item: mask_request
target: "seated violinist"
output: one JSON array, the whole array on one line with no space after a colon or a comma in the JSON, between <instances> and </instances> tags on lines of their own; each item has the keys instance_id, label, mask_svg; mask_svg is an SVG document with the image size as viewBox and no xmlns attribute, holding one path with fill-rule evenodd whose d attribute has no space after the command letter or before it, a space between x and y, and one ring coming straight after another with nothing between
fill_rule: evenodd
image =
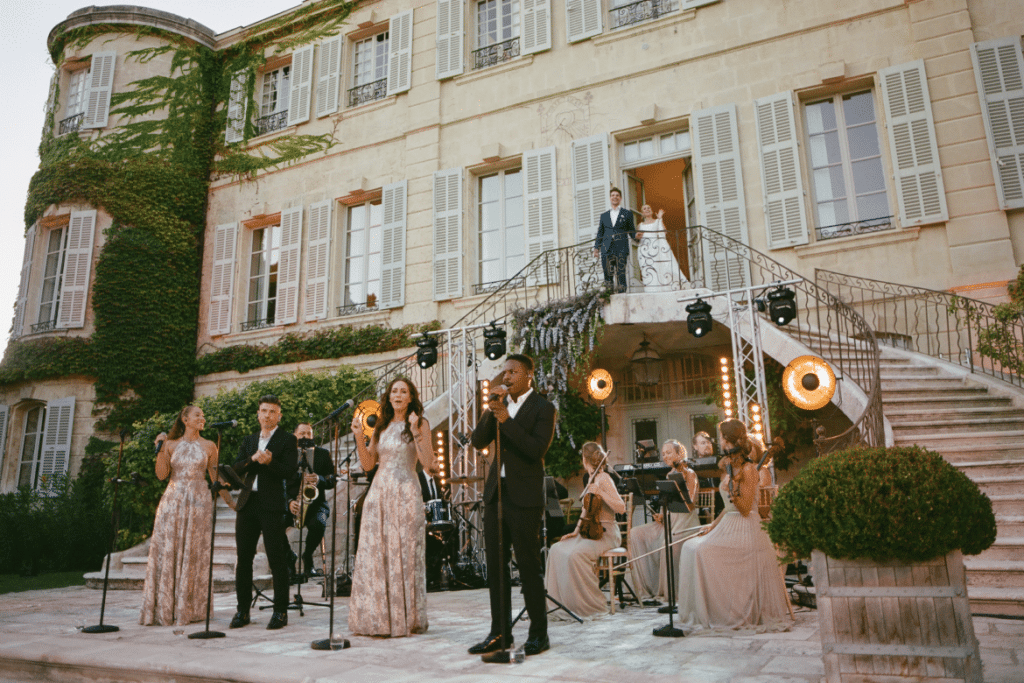
<instances>
[{"instance_id":1,"label":"seated violinist","mask_svg":"<svg viewBox=\"0 0 1024 683\"><path fill-rule=\"evenodd\" d=\"M594 570L595 563L604 552L620 545L621 537L614 515L625 512L625 504L617 491L607 468L607 455L598 443L588 442L582 446L583 465L590 477L584 493L582 514L575 530L565 535L550 548L545 575L546 589L549 596L581 618L594 618L606 613L606 602ZM555 612L550 616L557 619L561 613ZM549 603L549 608L558 607Z\"/></svg>"}]
</instances>

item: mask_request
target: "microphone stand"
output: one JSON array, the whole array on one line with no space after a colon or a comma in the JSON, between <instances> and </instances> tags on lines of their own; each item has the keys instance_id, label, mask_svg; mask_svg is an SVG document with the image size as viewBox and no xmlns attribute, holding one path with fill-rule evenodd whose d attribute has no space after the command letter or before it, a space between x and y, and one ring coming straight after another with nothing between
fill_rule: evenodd
<instances>
[{"instance_id":1,"label":"microphone stand","mask_svg":"<svg viewBox=\"0 0 1024 683\"><path fill-rule=\"evenodd\" d=\"M119 631L119 627L114 625L107 625L103 623L109 580L111 557L115 550L115 544L117 536L119 523L118 492L121 483L138 483L136 476L129 480L120 479L121 466L123 458L124 442L127 432L123 430L120 434L120 441L117 467L115 476L111 481L114 485L114 490L112 503L110 549L106 559L106 564L101 604L101 610L99 624L82 628L82 633L109 633Z\"/></svg>"},{"instance_id":2,"label":"microphone stand","mask_svg":"<svg viewBox=\"0 0 1024 683\"><path fill-rule=\"evenodd\" d=\"M337 533L337 502L332 507L332 528L331 561L330 572L325 572L325 590L329 595L329 634L327 639L315 640L311 642L311 649L318 650L342 650L350 647L350 640L336 637L334 633L335 596L336 592L334 585L335 580ZM335 475L339 471L337 460L340 449L339 434L339 424L336 418L334 422L333 445L333 450L335 462Z\"/></svg>"},{"instance_id":3,"label":"microphone stand","mask_svg":"<svg viewBox=\"0 0 1024 683\"><path fill-rule=\"evenodd\" d=\"M671 520L672 508L682 506L686 509L686 504L693 504L689 499L689 493L685 486L679 487L673 480L655 482L660 494L664 518L663 523L665 542L665 556L667 575L667 589L669 624L653 629L653 635L660 637L685 637L684 631L674 626L673 616L676 609L676 604L674 570L674 562L671 535ZM684 492L685 501L680 496L680 490Z\"/></svg>"},{"instance_id":4,"label":"microphone stand","mask_svg":"<svg viewBox=\"0 0 1024 683\"><path fill-rule=\"evenodd\" d=\"M208 578L208 589L205 630L189 634L187 639L209 639L225 637L225 633L217 631L211 631L209 627L211 610L213 581L212 574L217 514L217 498L220 491L226 489L241 488L243 485L228 465L218 465L219 478L209 483L212 500L211 527ZM218 454L221 435L218 430ZM229 484L221 483L220 478L228 480ZM230 476L225 472L231 472Z\"/></svg>"},{"instance_id":5,"label":"microphone stand","mask_svg":"<svg viewBox=\"0 0 1024 683\"><path fill-rule=\"evenodd\" d=\"M481 656L483 663L511 663L513 654L508 651L510 635L509 630L509 620L511 616L511 608L506 603L505 581L507 566L504 555L504 541L503 496L502 491L503 485L501 474L501 432L500 423L492 412L491 417L495 422L496 433L495 444L495 465L498 473L498 521L498 552L499 608L501 612L501 649Z\"/></svg>"}]
</instances>

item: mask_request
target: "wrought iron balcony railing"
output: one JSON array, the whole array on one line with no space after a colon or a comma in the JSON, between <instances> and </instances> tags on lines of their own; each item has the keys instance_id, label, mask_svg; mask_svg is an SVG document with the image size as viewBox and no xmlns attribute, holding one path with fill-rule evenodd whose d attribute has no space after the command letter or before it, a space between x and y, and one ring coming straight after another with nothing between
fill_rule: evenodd
<instances>
[{"instance_id":1,"label":"wrought iron balcony railing","mask_svg":"<svg viewBox=\"0 0 1024 683\"><path fill-rule=\"evenodd\" d=\"M64 135L68 133L79 131L84 120L84 111L64 119L59 122L59 130L58 135Z\"/></svg>"},{"instance_id":2,"label":"wrought iron balcony railing","mask_svg":"<svg viewBox=\"0 0 1024 683\"><path fill-rule=\"evenodd\" d=\"M827 270L815 269L816 282L859 313L873 329L880 342L910 350L961 365L973 373L989 375L1018 387L1024 387L1024 324L1019 316L1002 313L995 305L946 292L852 276Z\"/></svg>"},{"instance_id":3,"label":"wrought iron balcony railing","mask_svg":"<svg viewBox=\"0 0 1024 683\"><path fill-rule=\"evenodd\" d=\"M275 323L274 321L274 317L271 317L254 319L246 321L241 324L241 330L242 332L273 327Z\"/></svg>"},{"instance_id":4,"label":"wrought iron balcony railing","mask_svg":"<svg viewBox=\"0 0 1024 683\"><path fill-rule=\"evenodd\" d=\"M31 332L36 333L47 332L56 329L56 320L50 320L31 325Z\"/></svg>"},{"instance_id":5,"label":"wrought iron balcony railing","mask_svg":"<svg viewBox=\"0 0 1024 683\"><path fill-rule=\"evenodd\" d=\"M387 96L387 77L373 82L357 86L348 90L348 107L354 107L369 102L382 99Z\"/></svg>"},{"instance_id":6,"label":"wrought iron balcony railing","mask_svg":"<svg viewBox=\"0 0 1024 683\"><path fill-rule=\"evenodd\" d=\"M892 222L892 215L863 221L858 221L815 228L816 236L819 241L861 234L865 234L892 229L896 226Z\"/></svg>"},{"instance_id":7,"label":"wrought iron balcony railing","mask_svg":"<svg viewBox=\"0 0 1024 683\"><path fill-rule=\"evenodd\" d=\"M615 29L622 28L646 21L658 18L676 10L675 0L640 0L629 4L612 8L609 12L611 16L611 27Z\"/></svg>"},{"instance_id":8,"label":"wrought iron balcony railing","mask_svg":"<svg viewBox=\"0 0 1024 683\"><path fill-rule=\"evenodd\" d=\"M257 135L264 135L287 127L288 114L288 110L283 110L266 116L260 117L257 121Z\"/></svg>"},{"instance_id":9,"label":"wrought iron balcony railing","mask_svg":"<svg viewBox=\"0 0 1024 683\"><path fill-rule=\"evenodd\" d=\"M481 48L473 51L472 55L473 59L473 69L475 70L492 66L509 61L514 58L520 56L520 41L518 37Z\"/></svg>"}]
</instances>

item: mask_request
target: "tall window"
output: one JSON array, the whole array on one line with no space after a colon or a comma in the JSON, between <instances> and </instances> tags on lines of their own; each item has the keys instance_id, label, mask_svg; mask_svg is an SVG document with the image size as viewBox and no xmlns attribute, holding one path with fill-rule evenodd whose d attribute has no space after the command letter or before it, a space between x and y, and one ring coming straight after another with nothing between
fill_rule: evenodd
<instances>
[{"instance_id":1,"label":"tall window","mask_svg":"<svg viewBox=\"0 0 1024 683\"><path fill-rule=\"evenodd\" d=\"M60 122L58 134L61 135L76 131L80 128L85 115L86 97L86 88L91 73L89 68L81 68L70 73L67 87L64 116Z\"/></svg>"},{"instance_id":2,"label":"tall window","mask_svg":"<svg viewBox=\"0 0 1024 683\"><path fill-rule=\"evenodd\" d=\"M250 266L247 318L242 330L255 329L272 325L275 320L279 261L281 242L281 226L270 226L253 230Z\"/></svg>"},{"instance_id":3,"label":"tall window","mask_svg":"<svg viewBox=\"0 0 1024 683\"><path fill-rule=\"evenodd\" d=\"M479 241L479 277L477 291L484 291L510 278L522 269L526 263L525 231L523 213L523 190L521 169L512 171L505 171L479 179L478 206Z\"/></svg>"},{"instance_id":4,"label":"tall window","mask_svg":"<svg viewBox=\"0 0 1024 683\"><path fill-rule=\"evenodd\" d=\"M520 55L520 15L519 0L479 0L476 7L476 40L477 48L473 53L473 69L482 68L504 62Z\"/></svg>"},{"instance_id":5,"label":"tall window","mask_svg":"<svg viewBox=\"0 0 1024 683\"><path fill-rule=\"evenodd\" d=\"M35 489L39 483L43 436L46 414L46 406L37 406L29 410L26 415L22 446L22 451L18 482L18 487L27 486Z\"/></svg>"},{"instance_id":6,"label":"tall window","mask_svg":"<svg viewBox=\"0 0 1024 683\"><path fill-rule=\"evenodd\" d=\"M264 72L262 76L260 108L260 117L257 123L258 134L262 135L286 127L290 89L290 77L291 65L286 65L272 71Z\"/></svg>"},{"instance_id":7,"label":"tall window","mask_svg":"<svg viewBox=\"0 0 1024 683\"><path fill-rule=\"evenodd\" d=\"M871 222L889 224L890 213L885 178L882 165L878 129L872 91L837 95L826 100L807 104L805 110L816 212L819 227Z\"/></svg>"},{"instance_id":8,"label":"tall window","mask_svg":"<svg viewBox=\"0 0 1024 683\"><path fill-rule=\"evenodd\" d=\"M353 86L349 92L349 106L355 106L367 102L381 99L387 95L387 83L389 44L389 32L385 31L368 38L358 41L354 45L353 74Z\"/></svg>"},{"instance_id":9,"label":"tall window","mask_svg":"<svg viewBox=\"0 0 1024 683\"><path fill-rule=\"evenodd\" d=\"M49 330L54 328L59 310L61 283L66 246L67 229L60 227L49 231L44 269L44 277L41 291L37 324L33 326L33 332Z\"/></svg>"},{"instance_id":10,"label":"tall window","mask_svg":"<svg viewBox=\"0 0 1024 683\"><path fill-rule=\"evenodd\" d=\"M343 304L339 308L339 314L344 315L375 308L381 292L382 205L380 199L364 204L350 207L346 240L345 278L342 300Z\"/></svg>"}]
</instances>

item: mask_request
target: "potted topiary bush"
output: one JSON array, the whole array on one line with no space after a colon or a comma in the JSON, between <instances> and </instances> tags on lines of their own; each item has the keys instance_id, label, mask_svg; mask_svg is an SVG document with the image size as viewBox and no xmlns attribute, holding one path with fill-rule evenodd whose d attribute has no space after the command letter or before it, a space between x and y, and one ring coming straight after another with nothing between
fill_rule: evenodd
<instances>
[{"instance_id":1,"label":"potted topiary bush","mask_svg":"<svg viewBox=\"0 0 1024 683\"><path fill-rule=\"evenodd\" d=\"M935 678L982 682L979 653L969 609L962 554L980 554L996 540L996 525L991 502L968 477L946 462L940 455L915 446L887 448L858 448L831 454L808 463L791 482L779 490L767 528L770 538L791 558L812 557L826 678L830 683L843 681L892 680L902 676L916 680Z\"/></svg>"}]
</instances>

